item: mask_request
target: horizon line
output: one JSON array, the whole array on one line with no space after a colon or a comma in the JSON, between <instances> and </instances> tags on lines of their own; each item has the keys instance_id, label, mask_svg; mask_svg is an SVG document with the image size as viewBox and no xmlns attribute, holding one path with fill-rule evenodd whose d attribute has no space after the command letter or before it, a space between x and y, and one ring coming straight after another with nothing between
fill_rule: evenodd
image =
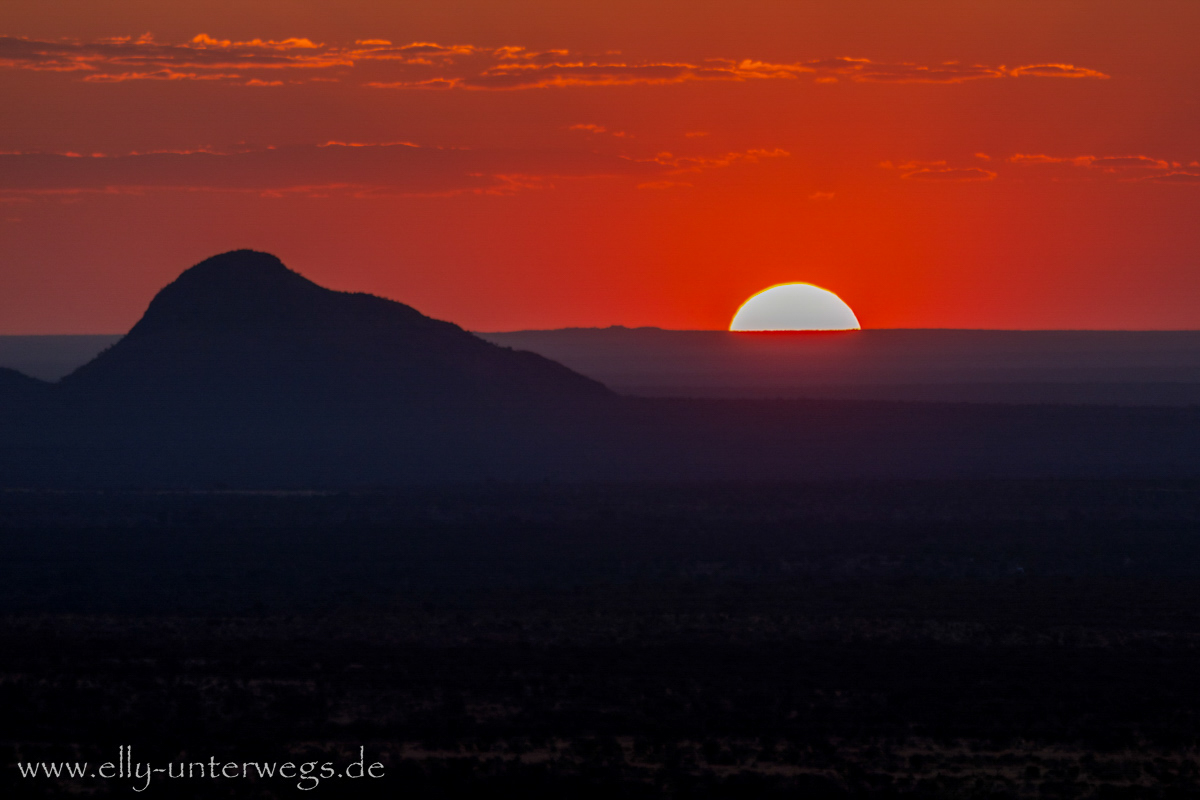
<instances>
[{"instance_id":1,"label":"horizon line","mask_svg":"<svg viewBox=\"0 0 1200 800\"><path fill-rule=\"evenodd\" d=\"M691 333L784 334L796 333L809 334L854 334L872 332L954 332L1005 333L1200 333L1200 327L1196 328L980 328L958 327L879 327L839 330L796 330L734 331L724 328L667 328L653 325L633 326L615 324L606 326L567 326L552 328L523 328L500 330L475 330L464 328L467 332L477 335L495 335L525 333L548 333L570 331L604 331L615 330L638 331L658 331L674 333ZM0 333L0 338L103 337L124 337L129 331L119 332L64 333Z\"/></svg>"},{"instance_id":2,"label":"horizon line","mask_svg":"<svg viewBox=\"0 0 1200 800\"><path fill-rule=\"evenodd\" d=\"M470 331L478 335L488 335L518 333L544 333L564 331L597 331L620 330L636 331L649 330L668 332L691 333L695 332L714 333L758 334L762 333L775 334L802 333L807 334L854 334L870 332L895 332L899 331L922 332L966 332L1057 333L1200 333L1200 328L977 328L955 327L879 327L838 330L780 330L758 331L734 331L726 329L665 328L658 326L638 326L611 325L607 326L568 326L556 328L535 328L483 331Z\"/></svg>"}]
</instances>

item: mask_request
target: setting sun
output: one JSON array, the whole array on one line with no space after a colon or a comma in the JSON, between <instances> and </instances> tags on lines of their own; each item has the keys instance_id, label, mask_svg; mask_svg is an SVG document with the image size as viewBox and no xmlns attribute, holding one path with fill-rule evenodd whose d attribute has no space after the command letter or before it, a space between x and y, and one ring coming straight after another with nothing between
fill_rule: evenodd
<instances>
[{"instance_id":1,"label":"setting sun","mask_svg":"<svg viewBox=\"0 0 1200 800\"><path fill-rule=\"evenodd\" d=\"M832 292L808 283L790 283L773 286L754 295L743 303L730 324L730 331L830 331L859 330L861 327L854 313L847 304Z\"/></svg>"}]
</instances>

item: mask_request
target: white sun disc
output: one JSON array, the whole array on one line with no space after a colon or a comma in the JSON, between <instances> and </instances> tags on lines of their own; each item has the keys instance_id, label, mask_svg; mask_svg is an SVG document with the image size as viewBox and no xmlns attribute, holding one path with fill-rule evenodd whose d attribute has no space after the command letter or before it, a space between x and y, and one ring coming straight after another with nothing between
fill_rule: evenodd
<instances>
[{"instance_id":1,"label":"white sun disc","mask_svg":"<svg viewBox=\"0 0 1200 800\"><path fill-rule=\"evenodd\" d=\"M730 325L730 331L823 331L856 330L862 328L851 308L834 293L808 283L787 283L773 286L754 295L744 302L735 315Z\"/></svg>"}]
</instances>

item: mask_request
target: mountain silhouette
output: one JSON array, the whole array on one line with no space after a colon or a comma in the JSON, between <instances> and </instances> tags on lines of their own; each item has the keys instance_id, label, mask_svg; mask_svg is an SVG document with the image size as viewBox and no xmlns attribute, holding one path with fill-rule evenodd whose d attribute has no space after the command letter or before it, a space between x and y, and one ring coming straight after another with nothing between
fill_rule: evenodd
<instances>
[{"instance_id":1,"label":"mountain silhouette","mask_svg":"<svg viewBox=\"0 0 1200 800\"><path fill-rule=\"evenodd\" d=\"M696 398L648 398L615 395L603 385L545 357L492 344L452 324L431 319L407 306L371 295L331 291L305 279L268 254L239 250L200 262L162 290L127 335L54 386L11 371L0 371L0 487L78 487L338 489L465 481L636 481L974 478L1193 477L1200 475L1200 407L1130 407Z\"/></svg>"},{"instance_id":2,"label":"mountain silhouette","mask_svg":"<svg viewBox=\"0 0 1200 800\"><path fill-rule=\"evenodd\" d=\"M155 296L140 321L119 341L61 381L62 388L76 395L142 395L201 398L392 399L442 398L459 400L595 398L612 394L603 385L542 356L491 344L451 323L427 317L407 305L369 294L329 290L290 270L276 256L246 249L216 255L188 269Z\"/></svg>"},{"instance_id":3,"label":"mountain silhouette","mask_svg":"<svg viewBox=\"0 0 1200 800\"><path fill-rule=\"evenodd\" d=\"M37 397L49 389L51 385L13 369L0 367L0 398L16 398Z\"/></svg>"}]
</instances>

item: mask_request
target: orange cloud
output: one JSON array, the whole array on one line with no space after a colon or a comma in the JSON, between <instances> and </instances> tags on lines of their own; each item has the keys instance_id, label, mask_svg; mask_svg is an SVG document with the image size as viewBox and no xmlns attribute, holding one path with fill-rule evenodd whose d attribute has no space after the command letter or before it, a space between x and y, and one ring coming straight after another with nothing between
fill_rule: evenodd
<instances>
[{"instance_id":1,"label":"orange cloud","mask_svg":"<svg viewBox=\"0 0 1200 800\"><path fill-rule=\"evenodd\" d=\"M1028 76L1043 77L1071 78L1108 79L1112 76L1098 71L1070 64L1055 63L1057 64L1045 64L1021 66L1013 68L1007 70L1008 74L1014 77Z\"/></svg>"},{"instance_id":2,"label":"orange cloud","mask_svg":"<svg viewBox=\"0 0 1200 800\"><path fill-rule=\"evenodd\" d=\"M568 126L567 130L584 132L595 134L605 134L619 138L630 138L630 135L623 131L612 131L603 126L589 123Z\"/></svg>"},{"instance_id":3,"label":"orange cloud","mask_svg":"<svg viewBox=\"0 0 1200 800\"><path fill-rule=\"evenodd\" d=\"M244 74L259 70L320 70L346 68L363 71L363 85L379 88L404 89L517 90L542 88L635 85L664 85L698 81L794 80L805 77L821 82L951 83L1019 77L1062 78L1108 78L1103 72L1068 64L1040 64L1012 67L959 63L878 62L867 58L842 57L776 64L754 59L713 58L697 63L652 60L634 61L590 57L561 49L531 50L518 46L487 47L419 41L397 45L386 39L359 39L349 45L330 45L305 38L228 40L202 33L181 44L160 43L151 36L109 38L90 42L38 40L20 37L0 37L0 69L11 69L92 73L85 79L94 82L122 82L132 80L219 80L257 86L272 83L266 77Z\"/></svg>"},{"instance_id":4,"label":"orange cloud","mask_svg":"<svg viewBox=\"0 0 1200 800\"><path fill-rule=\"evenodd\" d=\"M1144 180L1156 183L1194 185L1200 186L1200 173L1184 172L1168 172L1163 174L1150 176Z\"/></svg>"},{"instance_id":5,"label":"orange cloud","mask_svg":"<svg viewBox=\"0 0 1200 800\"><path fill-rule=\"evenodd\" d=\"M397 146L417 148L421 145L408 141L397 141L372 143L350 142L331 140L316 146L324 148L327 147L350 147L354 148L375 147L393 147Z\"/></svg>"},{"instance_id":6,"label":"orange cloud","mask_svg":"<svg viewBox=\"0 0 1200 800\"><path fill-rule=\"evenodd\" d=\"M148 34L135 39L124 37L85 42L67 40L51 41L9 36L0 37L0 68L25 70L94 73L85 79L96 82L144 79L156 75L183 74L187 71L199 70L215 76L211 79L231 81L242 78L241 73L216 75L218 71L239 70L316 69L354 65L342 49L315 43L307 39L295 38L278 41L257 39L240 42L221 40L202 34L183 44L161 44Z\"/></svg>"},{"instance_id":7,"label":"orange cloud","mask_svg":"<svg viewBox=\"0 0 1200 800\"><path fill-rule=\"evenodd\" d=\"M711 157L662 155L640 160L578 149L547 152L523 150L472 150L422 146L406 141L374 143L330 141L320 144L220 151L212 147L119 155L103 154L12 152L0 155L0 198L64 197L91 194L140 194L165 191L252 193L267 197L344 195L363 198L393 196L450 196L463 193L502 194L554 188L557 181L625 179L644 189L686 185L675 176L787 155L785 151L760 149Z\"/></svg>"},{"instance_id":8,"label":"orange cloud","mask_svg":"<svg viewBox=\"0 0 1200 800\"><path fill-rule=\"evenodd\" d=\"M242 76L235 74L213 73L181 72L165 69L152 72L101 73L89 75L82 79L87 82L102 83L120 83L130 81L150 80L161 81L223 81L240 80Z\"/></svg>"},{"instance_id":9,"label":"orange cloud","mask_svg":"<svg viewBox=\"0 0 1200 800\"><path fill-rule=\"evenodd\" d=\"M1164 170L1170 167L1170 162L1141 155L1134 156L1082 157L1087 160L1085 166L1095 169L1100 169L1107 172L1117 172L1132 169L1141 169Z\"/></svg>"},{"instance_id":10,"label":"orange cloud","mask_svg":"<svg viewBox=\"0 0 1200 800\"><path fill-rule=\"evenodd\" d=\"M353 63L374 61L427 66L439 63L446 64L465 57L476 56L503 58L498 52L469 45L443 45L438 43L420 41L402 45L396 45L386 40L360 40L355 43L360 47L343 49L340 55Z\"/></svg>"},{"instance_id":11,"label":"orange cloud","mask_svg":"<svg viewBox=\"0 0 1200 800\"><path fill-rule=\"evenodd\" d=\"M772 63L749 59L740 60L712 59L699 64L672 62L644 62L638 63L556 59L564 51L550 51L546 53L528 53L523 63L503 62L487 66L477 73L441 78L444 88L507 90L578 86L661 85L700 81L737 81L795 79L806 76L826 82L844 79L859 82L916 83L960 83L973 80L1033 75L1044 77L1065 77L1069 73L1043 70L1037 66L1009 69L952 62L934 65L876 62L870 59L845 57L794 63ZM420 88L426 81L402 81L372 84L391 88ZM1087 70L1094 77L1108 77L1098 72Z\"/></svg>"},{"instance_id":12,"label":"orange cloud","mask_svg":"<svg viewBox=\"0 0 1200 800\"><path fill-rule=\"evenodd\" d=\"M457 87L458 79L436 78L417 81L382 82L373 80L362 85L370 88L393 89L411 89L426 90L451 89Z\"/></svg>"},{"instance_id":13,"label":"orange cloud","mask_svg":"<svg viewBox=\"0 0 1200 800\"><path fill-rule=\"evenodd\" d=\"M901 178L922 181L957 182L974 182L989 181L997 178L997 173L979 168L923 168L902 174Z\"/></svg>"},{"instance_id":14,"label":"orange cloud","mask_svg":"<svg viewBox=\"0 0 1200 800\"><path fill-rule=\"evenodd\" d=\"M257 39L241 42L235 42L228 40L218 40L201 32L191 40L191 45L201 48L214 47L228 49L271 49L275 50L320 49L325 46L317 44L306 38L291 38L279 41ZM152 37L148 34L138 40L140 43L153 44Z\"/></svg>"},{"instance_id":15,"label":"orange cloud","mask_svg":"<svg viewBox=\"0 0 1200 800\"><path fill-rule=\"evenodd\" d=\"M1008 160L1014 164L1030 166L1045 165L1063 165L1091 172L1097 172L1117 177L1123 180L1150 180L1156 182L1189 182L1189 171L1180 171L1181 163L1140 154L1115 156L1103 156L1085 155L1066 157L1052 156L1044 154L1029 154L1017 153ZM1173 175L1180 175L1185 177L1163 180Z\"/></svg>"},{"instance_id":16,"label":"orange cloud","mask_svg":"<svg viewBox=\"0 0 1200 800\"><path fill-rule=\"evenodd\" d=\"M1006 158L1007 163L1021 167L1040 167L1057 171L1057 177L1065 176L1064 169L1080 178L1110 176L1119 180L1188 184L1196 182L1198 172L1184 168L1183 163L1140 154L1113 156L1080 155L1076 156L1058 156L1041 153L1018 153ZM950 166L945 160L933 161L881 162L880 167L902 171L902 178L925 181L983 181L995 179L998 174L990 170ZM976 153L977 158L992 160L984 154ZM1200 165L1193 161L1191 167Z\"/></svg>"},{"instance_id":17,"label":"orange cloud","mask_svg":"<svg viewBox=\"0 0 1200 800\"><path fill-rule=\"evenodd\" d=\"M168 154L181 155L206 154L213 155L226 155L251 151L247 149L223 149L204 146L187 149L159 149L155 150L131 151L124 153L113 153L93 152L89 154L83 154L72 151L0 151L0 156L8 155L15 156L58 156L72 158L114 158L128 156L139 156Z\"/></svg>"},{"instance_id":18,"label":"orange cloud","mask_svg":"<svg viewBox=\"0 0 1200 800\"><path fill-rule=\"evenodd\" d=\"M789 152L780 148L770 149L753 149L741 152L730 152L720 156L712 157L690 156L676 156L669 152L662 152L649 159L643 159L642 162L652 162L671 169L672 174L691 172L697 172L708 169L727 167L738 161L755 163L764 158L777 158L790 156Z\"/></svg>"},{"instance_id":19,"label":"orange cloud","mask_svg":"<svg viewBox=\"0 0 1200 800\"><path fill-rule=\"evenodd\" d=\"M1044 154L1027 154L1019 153L1010 157L1009 162L1017 164L1043 164L1074 163L1073 159L1069 158L1055 157Z\"/></svg>"},{"instance_id":20,"label":"orange cloud","mask_svg":"<svg viewBox=\"0 0 1200 800\"><path fill-rule=\"evenodd\" d=\"M737 66L738 73L745 78L782 78L810 74L823 82L835 82L838 78L861 82L916 83L959 83L972 80L1006 77L1005 68L950 62L928 65L905 62L876 62L867 58L838 57L830 59L784 64L774 64L748 60L740 61Z\"/></svg>"},{"instance_id":21,"label":"orange cloud","mask_svg":"<svg viewBox=\"0 0 1200 800\"><path fill-rule=\"evenodd\" d=\"M921 168L934 168L945 167L948 162L944 160L930 161L920 161L910 160L898 164L894 164L890 161L883 161L879 166L886 169L913 170Z\"/></svg>"},{"instance_id":22,"label":"orange cloud","mask_svg":"<svg viewBox=\"0 0 1200 800\"><path fill-rule=\"evenodd\" d=\"M378 88L407 89L434 88L509 91L556 87L569 87L673 84L696 80L736 80L738 76L726 69L706 68L685 64L649 63L645 64L565 63L539 63L533 61L526 63L501 63L487 67L478 73L403 81L373 82L366 84Z\"/></svg>"},{"instance_id":23,"label":"orange cloud","mask_svg":"<svg viewBox=\"0 0 1200 800\"><path fill-rule=\"evenodd\" d=\"M1011 163L1024 164L1059 164L1064 163L1082 167L1101 169L1110 172L1133 168L1148 169L1165 169L1170 166L1169 162L1143 155L1119 156L1098 156L1087 155L1068 157L1057 157L1044 154L1016 154L1009 158Z\"/></svg>"}]
</instances>

